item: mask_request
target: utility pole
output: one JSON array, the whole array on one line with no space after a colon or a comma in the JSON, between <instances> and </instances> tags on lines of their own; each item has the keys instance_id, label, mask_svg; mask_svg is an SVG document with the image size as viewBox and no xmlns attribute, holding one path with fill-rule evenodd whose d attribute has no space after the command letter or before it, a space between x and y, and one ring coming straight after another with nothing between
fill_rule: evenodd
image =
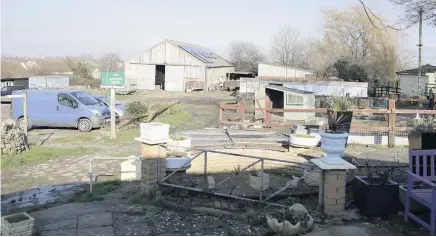
<instances>
[{"instance_id":1,"label":"utility pole","mask_svg":"<svg viewBox=\"0 0 436 237\"><path fill-rule=\"evenodd\" d=\"M422 17L423 11L421 7L419 10L419 45L418 43L419 51L418 68L418 92L419 96L421 96L420 91L420 83L421 71L421 67L422 49Z\"/></svg>"}]
</instances>

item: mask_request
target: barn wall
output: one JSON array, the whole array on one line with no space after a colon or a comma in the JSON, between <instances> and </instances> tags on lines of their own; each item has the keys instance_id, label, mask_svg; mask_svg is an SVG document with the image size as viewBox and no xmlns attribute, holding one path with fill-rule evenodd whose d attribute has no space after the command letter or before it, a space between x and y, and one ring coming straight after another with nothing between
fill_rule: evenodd
<instances>
[{"instance_id":1,"label":"barn wall","mask_svg":"<svg viewBox=\"0 0 436 237\"><path fill-rule=\"evenodd\" d=\"M220 84L220 83L225 81L226 79L226 73L233 72L235 72L235 67L222 67L218 68L208 68L207 71L207 80L208 88L213 87Z\"/></svg>"},{"instance_id":2,"label":"barn wall","mask_svg":"<svg viewBox=\"0 0 436 237\"><path fill-rule=\"evenodd\" d=\"M168 91L183 92L184 90L184 79L183 81L184 73L184 66L166 66L165 69L165 90Z\"/></svg>"}]
</instances>

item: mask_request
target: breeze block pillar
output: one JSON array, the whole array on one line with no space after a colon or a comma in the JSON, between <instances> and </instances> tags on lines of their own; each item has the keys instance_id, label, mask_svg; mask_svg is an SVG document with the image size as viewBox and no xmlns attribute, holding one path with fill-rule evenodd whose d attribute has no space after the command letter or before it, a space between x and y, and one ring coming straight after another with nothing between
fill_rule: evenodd
<instances>
[{"instance_id":1,"label":"breeze block pillar","mask_svg":"<svg viewBox=\"0 0 436 237\"><path fill-rule=\"evenodd\" d=\"M339 216L344 214L345 206L345 197L346 175L347 170L352 169L356 169L356 167L350 163L344 160L339 164L327 164L321 159L312 159L311 162L315 164L321 171L320 175L319 198L319 206L322 212L328 215L335 216Z\"/></svg>"},{"instance_id":2,"label":"breeze block pillar","mask_svg":"<svg viewBox=\"0 0 436 237\"><path fill-rule=\"evenodd\" d=\"M141 193L145 194L149 194L154 192L157 188L158 181L158 177L162 181L165 176L166 172L165 162L166 154L166 149L159 144L153 145L142 143L141 146L141 178L140 189Z\"/></svg>"}]
</instances>

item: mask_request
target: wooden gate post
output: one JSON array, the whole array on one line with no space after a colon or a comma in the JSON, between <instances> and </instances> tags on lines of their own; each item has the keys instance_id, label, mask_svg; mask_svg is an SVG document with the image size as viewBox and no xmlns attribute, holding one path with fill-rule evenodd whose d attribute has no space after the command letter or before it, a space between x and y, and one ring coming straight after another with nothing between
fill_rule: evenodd
<instances>
[{"instance_id":1,"label":"wooden gate post","mask_svg":"<svg viewBox=\"0 0 436 237\"><path fill-rule=\"evenodd\" d=\"M395 145L395 139L396 121L396 112L395 114L396 108L396 100L394 99L389 99L388 110L389 108L388 123L388 147L394 147Z\"/></svg>"},{"instance_id":2,"label":"wooden gate post","mask_svg":"<svg viewBox=\"0 0 436 237\"><path fill-rule=\"evenodd\" d=\"M240 122L244 122L245 118L245 99L242 99L239 104L239 116Z\"/></svg>"}]
</instances>

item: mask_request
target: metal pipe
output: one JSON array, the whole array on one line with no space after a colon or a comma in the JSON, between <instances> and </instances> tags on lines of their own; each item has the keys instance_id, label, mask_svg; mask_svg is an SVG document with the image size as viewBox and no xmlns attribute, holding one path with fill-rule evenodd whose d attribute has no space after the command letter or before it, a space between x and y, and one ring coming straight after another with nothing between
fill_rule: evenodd
<instances>
[{"instance_id":1,"label":"metal pipe","mask_svg":"<svg viewBox=\"0 0 436 237\"><path fill-rule=\"evenodd\" d=\"M204 154L204 182L205 180L204 185L204 189L205 191L208 190L208 186L207 173L207 151L205 151Z\"/></svg>"},{"instance_id":2,"label":"metal pipe","mask_svg":"<svg viewBox=\"0 0 436 237\"><path fill-rule=\"evenodd\" d=\"M239 154L226 152L211 150L201 150L203 151L207 151L213 153L228 155L236 156L237 157L241 157L258 159L271 161L275 161L285 163L303 165L309 167L313 167L314 165L309 164L305 164L291 161L285 160L276 159L272 158L267 158L255 156Z\"/></svg>"},{"instance_id":3,"label":"metal pipe","mask_svg":"<svg viewBox=\"0 0 436 237\"><path fill-rule=\"evenodd\" d=\"M266 202L261 202L258 200L257 200L235 196L219 193L213 192L211 193L205 192L202 190L188 187L184 187L184 186L166 183L162 183L160 184L166 186L171 187L180 188L192 191L208 194L211 194L223 197L237 199L237 200L241 200L253 202L265 204L269 205L274 206L285 208L289 208L289 206L278 204Z\"/></svg>"},{"instance_id":4,"label":"metal pipe","mask_svg":"<svg viewBox=\"0 0 436 237\"><path fill-rule=\"evenodd\" d=\"M191 161L195 159L203 153L205 151L203 151L199 153L189 160L187 161L180 167L175 170L170 174L163 179L160 183L163 183L165 181L175 173L191 162Z\"/></svg>"},{"instance_id":5,"label":"metal pipe","mask_svg":"<svg viewBox=\"0 0 436 237\"><path fill-rule=\"evenodd\" d=\"M264 161L262 158L261 163L261 183L260 196L259 201L262 202L263 191L264 185Z\"/></svg>"},{"instance_id":6,"label":"metal pipe","mask_svg":"<svg viewBox=\"0 0 436 237\"><path fill-rule=\"evenodd\" d=\"M214 187L216 187L220 186L222 184L235 176L239 174L233 174L229 177L228 177L219 183ZM239 171L242 172L246 170L260 162L262 161L260 160L258 160L248 166L241 170Z\"/></svg>"}]
</instances>

